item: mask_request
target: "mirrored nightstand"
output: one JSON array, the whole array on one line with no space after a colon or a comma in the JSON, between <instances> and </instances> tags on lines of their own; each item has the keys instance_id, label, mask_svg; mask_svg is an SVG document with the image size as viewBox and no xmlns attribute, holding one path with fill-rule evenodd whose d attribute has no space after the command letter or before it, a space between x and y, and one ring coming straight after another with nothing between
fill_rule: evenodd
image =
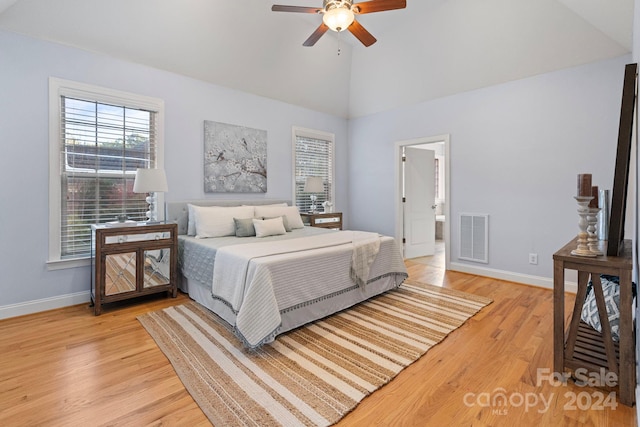
<instances>
[{"instance_id":1,"label":"mirrored nightstand","mask_svg":"<svg viewBox=\"0 0 640 427\"><path fill-rule=\"evenodd\" d=\"M168 292L173 297L177 296L176 274L177 250L177 223L162 223L150 225L141 223L127 226L92 225L92 250L91 297L95 315L101 314L103 304L160 292Z\"/></svg>"}]
</instances>

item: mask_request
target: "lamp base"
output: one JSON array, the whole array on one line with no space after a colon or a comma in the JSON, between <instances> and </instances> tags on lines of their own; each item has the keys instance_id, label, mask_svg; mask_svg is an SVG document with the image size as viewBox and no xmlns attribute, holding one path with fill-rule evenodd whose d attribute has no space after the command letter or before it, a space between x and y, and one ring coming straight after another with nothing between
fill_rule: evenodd
<instances>
[{"instance_id":1,"label":"lamp base","mask_svg":"<svg viewBox=\"0 0 640 427\"><path fill-rule=\"evenodd\" d=\"M156 200L155 193L149 193L145 200L148 204L149 205L148 210L145 214L146 214L147 219L146 223L149 224L154 223L158 223L156 213Z\"/></svg>"},{"instance_id":2,"label":"lamp base","mask_svg":"<svg viewBox=\"0 0 640 427\"><path fill-rule=\"evenodd\" d=\"M315 195L310 195L311 203L310 209L310 213L314 214L318 213L316 202L317 200L317 196Z\"/></svg>"}]
</instances>

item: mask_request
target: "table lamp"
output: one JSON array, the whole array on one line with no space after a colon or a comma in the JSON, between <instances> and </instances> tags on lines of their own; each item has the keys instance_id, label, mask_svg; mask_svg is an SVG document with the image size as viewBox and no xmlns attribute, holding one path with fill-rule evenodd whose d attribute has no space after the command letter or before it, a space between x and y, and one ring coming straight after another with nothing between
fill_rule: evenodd
<instances>
[{"instance_id":1,"label":"table lamp","mask_svg":"<svg viewBox=\"0 0 640 427\"><path fill-rule=\"evenodd\" d=\"M146 198L146 201L149 205L149 209L146 213L147 218L149 223L157 221L156 200L156 192L168 192L168 188L166 176L164 169L137 168L133 189L133 192L138 193L150 193Z\"/></svg>"},{"instance_id":2,"label":"table lamp","mask_svg":"<svg viewBox=\"0 0 640 427\"><path fill-rule=\"evenodd\" d=\"M307 176L306 179L304 189L303 191L309 193L324 193L324 186L322 177L318 176ZM310 207L311 213L317 213L317 207L316 203L317 199L317 194L311 194L310 197L311 201L311 205Z\"/></svg>"}]
</instances>

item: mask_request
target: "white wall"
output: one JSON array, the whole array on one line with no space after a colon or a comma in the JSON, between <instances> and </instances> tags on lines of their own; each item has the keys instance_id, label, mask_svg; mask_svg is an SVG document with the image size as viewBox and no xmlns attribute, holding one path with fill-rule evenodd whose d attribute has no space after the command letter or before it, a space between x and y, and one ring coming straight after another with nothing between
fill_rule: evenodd
<instances>
[{"instance_id":1,"label":"white wall","mask_svg":"<svg viewBox=\"0 0 640 427\"><path fill-rule=\"evenodd\" d=\"M245 197L291 198L292 154L291 129L293 125L336 133L336 209L346 209L348 195L347 180L347 121L343 119L206 83L192 79L81 50L45 42L6 32L0 31L0 135L3 153L0 157L0 296L0 317L86 300L90 286L89 267L51 271L47 270L48 223L48 78L52 76L160 98L165 100L165 164L170 190L165 196L166 201L208 197L233 198L244 197L239 194L213 195L203 193L203 120L212 120L268 130L268 194L264 195L249 195Z\"/></svg>"},{"instance_id":2,"label":"white wall","mask_svg":"<svg viewBox=\"0 0 640 427\"><path fill-rule=\"evenodd\" d=\"M611 189L615 162L624 64L631 61L629 55L613 59L542 75L423 103L410 107L351 120L349 130L349 186L351 227L393 235L395 222L394 177L394 142L450 133L451 189L450 207L451 211L451 262L541 278L550 286L552 275L552 254L578 233L575 200L577 173L593 173L593 183L603 189ZM458 261L458 229L459 213L489 213L489 265ZM538 253L538 266L528 264L528 253Z\"/></svg>"}]
</instances>

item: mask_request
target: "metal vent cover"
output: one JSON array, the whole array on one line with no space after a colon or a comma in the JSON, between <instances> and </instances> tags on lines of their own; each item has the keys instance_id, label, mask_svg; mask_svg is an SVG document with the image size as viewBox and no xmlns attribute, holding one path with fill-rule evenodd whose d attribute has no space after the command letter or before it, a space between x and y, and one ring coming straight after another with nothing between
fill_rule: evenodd
<instances>
[{"instance_id":1,"label":"metal vent cover","mask_svg":"<svg viewBox=\"0 0 640 427\"><path fill-rule=\"evenodd\" d=\"M459 219L459 246L460 250L458 259L484 263L488 263L488 226L489 214L475 214L461 213Z\"/></svg>"}]
</instances>

